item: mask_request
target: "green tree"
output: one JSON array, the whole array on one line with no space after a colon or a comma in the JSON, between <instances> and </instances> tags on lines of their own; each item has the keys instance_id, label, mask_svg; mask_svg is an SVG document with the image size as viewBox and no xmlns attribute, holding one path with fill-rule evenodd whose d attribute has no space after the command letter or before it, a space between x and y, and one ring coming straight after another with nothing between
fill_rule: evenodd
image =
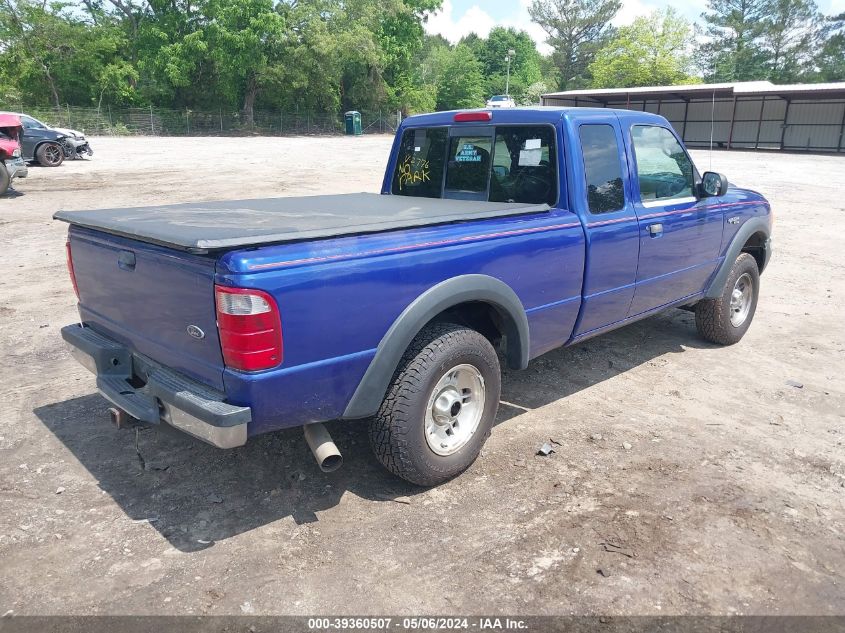
<instances>
[{"instance_id":1,"label":"green tree","mask_svg":"<svg viewBox=\"0 0 845 633\"><path fill-rule=\"evenodd\" d=\"M704 70L706 79L719 82L734 81L747 81L769 79L777 84L808 79L813 73L814 60L818 54L821 19L814 0L709 0L708 11L701 15L707 25L702 34L707 40L698 51L700 65Z\"/></svg>"},{"instance_id":2,"label":"green tree","mask_svg":"<svg viewBox=\"0 0 845 633\"><path fill-rule=\"evenodd\" d=\"M588 68L597 51L612 34L610 23L621 7L621 0L533 0L529 10L530 18L542 27L548 36L547 43L555 50L552 55L559 72L559 85L562 90L584 87L589 83Z\"/></svg>"},{"instance_id":3,"label":"green tree","mask_svg":"<svg viewBox=\"0 0 845 633\"><path fill-rule=\"evenodd\" d=\"M206 42L210 60L214 63L219 87L232 97L236 96L241 105L242 121L248 125L253 124L255 103L258 92L277 77L270 68L282 62L283 43L286 35L284 18L276 11L273 0L210 0L205 7L205 22L202 39Z\"/></svg>"},{"instance_id":4,"label":"green tree","mask_svg":"<svg viewBox=\"0 0 845 633\"><path fill-rule=\"evenodd\" d=\"M414 85L419 94L416 102L409 108L408 113L418 113L434 111L437 107L438 87L444 76L445 70L452 56L452 47L448 41L440 35L426 35L421 48L417 53L413 61L413 67Z\"/></svg>"},{"instance_id":5,"label":"green tree","mask_svg":"<svg viewBox=\"0 0 845 633\"><path fill-rule=\"evenodd\" d=\"M845 12L838 15L827 17L825 25L822 30L823 43L817 55L815 63L818 69L818 80L829 82L845 81Z\"/></svg>"},{"instance_id":6,"label":"green tree","mask_svg":"<svg viewBox=\"0 0 845 633\"><path fill-rule=\"evenodd\" d=\"M470 49L478 59L483 53L484 39L475 32L471 32L462 38L458 43L464 45Z\"/></svg>"},{"instance_id":7,"label":"green tree","mask_svg":"<svg viewBox=\"0 0 845 633\"><path fill-rule=\"evenodd\" d=\"M767 57L767 78L776 83L787 83L801 80L810 72L818 47L819 30L821 19L814 0L771 0L765 25L765 34L762 48Z\"/></svg>"},{"instance_id":8,"label":"green tree","mask_svg":"<svg viewBox=\"0 0 845 633\"><path fill-rule=\"evenodd\" d=\"M202 30L206 22L203 14L208 4L194 5L176 0L169 2L161 0L120 0L109 0L130 42L129 59L138 72L137 88L144 102L173 106L204 107L225 103L230 96L219 84L214 72L214 65L209 58L208 43Z\"/></svg>"},{"instance_id":9,"label":"green tree","mask_svg":"<svg viewBox=\"0 0 845 633\"><path fill-rule=\"evenodd\" d=\"M559 85L559 70L555 61L554 56L550 54L551 55L542 55L540 62L540 73L544 83L548 86L549 90L555 90Z\"/></svg>"},{"instance_id":10,"label":"green tree","mask_svg":"<svg viewBox=\"0 0 845 633\"><path fill-rule=\"evenodd\" d=\"M540 104L542 95L551 92L551 89L549 85L543 81L539 81L527 87L520 99L518 101L519 105L531 106Z\"/></svg>"},{"instance_id":11,"label":"green tree","mask_svg":"<svg viewBox=\"0 0 845 633\"><path fill-rule=\"evenodd\" d=\"M283 4L280 9L284 18L287 31L280 57L283 62L272 66L267 71L273 73L274 79L258 96L259 103L265 107L279 108L289 111L337 111L340 107L342 88L343 63L338 47L348 43L331 13L323 13L322 7L310 2Z\"/></svg>"},{"instance_id":12,"label":"green tree","mask_svg":"<svg viewBox=\"0 0 845 633\"><path fill-rule=\"evenodd\" d=\"M463 44L458 44L449 54L442 69L437 86L437 97L436 106L438 110L446 110L479 107L484 105L484 88L483 67L469 47Z\"/></svg>"},{"instance_id":13,"label":"green tree","mask_svg":"<svg viewBox=\"0 0 845 633\"><path fill-rule=\"evenodd\" d=\"M420 77L414 62L416 56L423 46L425 36L422 21L425 14L439 8L442 0L394 0L392 4L387 2L379 3L381 17L375 26L376 40L380 51L379 62L382 69L381 77L384 82L388 108L403 110L404 114L427 109L431 102L427 86L421 84Z\"/></svg>"},{"instance_id":14,"label":"green tree","mask_svg":"<svg viewBox=\"0 0 845 633\"><path fill-rule=\"evenodd\" d=\"M102 107L104 97L108 96L108 103L127 104L135 102L137 97L134 87L139 77L138 73L128 60L117 58L105 66L99 74L97 85L99 92L97 100L98 109Z\"/></svg>"},{"instance_id":15,"label":"green tree","mask_svg":"<svg viewBox=\"0 0 845 633\"><path fill-rule=\"evenodd\" d=\"M73 10L72 5L61 2L47 3L30 0L3 0L0 4L0 81L19 98L34 103L51 103L58 108L63 103L90 104L97 101L102 85L108 90L120 75L126 80L136 75L134 71L123 63L122 54L127 42L121 29L105 19L93 25ZM132 100L131 90L116 90L121 99Z\"/></svg>"},{"instance_id":16,"label":"green tree","mask_svg":"<svg viewBox=\"0 0 845 633\"><path fill-rule=\"evenodd\" d=\"M621 27L615 37L599 51L589 69L593 79L593 86L606 88L693 83L697 81L691 74L692 61L690 53L693 43L693 30L689 22L678 15L673 8L662 11L656 11L647 17L639 17L629 26Z\"/></svg>"},{"instance_id":17,"label":"green tree","mask_svg":"<svg viewBox=\"0 0 845 633\"><path fill-rule=\"evenodd\" d=\"M513 28L494 27L486 39L480 40L477 55L482 65L485 79L486 95L504 94L507 87L516 100L521 100L529 86L541 80L541 57L534 42L527 33ZM508 66L507 57L510 50L514 51L510 65L510 79L509 86L507 80Z\"/></svg>"},{"instance_id":18,"label":"green tree","mask_svg":"<svg viewBox=\"0 0 845 633\"><path fill-rule=\"evenodd\" d=\"M702 14L705 25L702 35L707 41L698 49L698 59L707 80L718 82L761 80L765 75L766 54L763 49L762 41L766 28L766 22L771 0L708 0L708 11Z\"/></svg>"}]
</instances>

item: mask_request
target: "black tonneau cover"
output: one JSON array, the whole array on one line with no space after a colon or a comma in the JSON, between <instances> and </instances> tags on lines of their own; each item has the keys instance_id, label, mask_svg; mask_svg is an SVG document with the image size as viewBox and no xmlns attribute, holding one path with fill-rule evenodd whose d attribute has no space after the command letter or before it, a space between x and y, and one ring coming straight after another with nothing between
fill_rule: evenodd
<instances>
[{"instance_id":1,"label":"black tonneau cover","mask_svg":"<svg viewBox=\"0 0 845 633\"><path fill-rule=\"evenodd\" d=\"M346 235L384 231L462 221L492 218L548 211L548 205L449 200L362 193L350 194L203 202L133 208L80 211L59 211L53 217L76 225L191 252L198 252L301 240L337 237Z\"/></svg>"}]
</instances>

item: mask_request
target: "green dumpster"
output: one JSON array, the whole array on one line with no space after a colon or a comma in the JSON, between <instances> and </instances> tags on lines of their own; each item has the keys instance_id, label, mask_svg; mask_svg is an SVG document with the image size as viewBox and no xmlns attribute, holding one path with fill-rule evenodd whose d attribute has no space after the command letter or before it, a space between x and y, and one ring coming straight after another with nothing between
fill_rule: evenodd
<instances>
[{"instance_id":1,"label":"green dumpster","mask_svg":"<svg viewBox=\"0 0 845 633\"><path fill-rule=\"evenodd\" d=\"M357 111L349 111L345 113L345 131L346 135L362 135L361 113Z\"/></svg>"}]
</instances>

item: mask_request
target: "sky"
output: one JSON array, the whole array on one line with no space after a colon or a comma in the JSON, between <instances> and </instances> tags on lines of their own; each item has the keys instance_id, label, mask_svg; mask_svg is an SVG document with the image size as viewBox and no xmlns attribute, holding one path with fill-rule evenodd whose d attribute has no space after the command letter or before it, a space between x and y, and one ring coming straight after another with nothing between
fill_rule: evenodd
<instances>
[{"instance_id":1,"label":"sky","mask_svg":"<svg viewBox=\"0 0 845 633\"><path fill-rule=\"evenodd\" d=\"M546 36L542 29L531 21L527 10L532 0L495 0L491 1L467 0L444 0L442 9L428 18L426 29L429 33L439 33L454 43L472 31L484 38L495 25L514 27L527 31L538 44L539 50L546 55L550 50L544 41ZM691 21L697 20L706 7L706 0L687 0L683 2L668 0L623 0L623 5L613 22L617 26L629 24L638 16L648 15L651 11L672 5L685 17ZM845 0L817 0L818 7L825 15L836 14L845 11Z\"/></svg>"}]
</instances>

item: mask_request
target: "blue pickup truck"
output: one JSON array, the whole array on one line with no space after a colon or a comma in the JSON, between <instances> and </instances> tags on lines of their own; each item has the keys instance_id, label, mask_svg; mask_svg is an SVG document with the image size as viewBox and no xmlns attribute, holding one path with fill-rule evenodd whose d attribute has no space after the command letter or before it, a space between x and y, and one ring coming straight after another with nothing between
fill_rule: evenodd
<instances>
[{"instance_id":1,"label":"blue pickup truck","mask_svg":"<svg viewBox=\"0 0 845 633\"><path fill-rule=\"evenodd\" d=\"M700 336L725 346L741 340L755 315L760 276L770 258L772 221L769 204L759 193L730 186L723 174L699 173L670 124L660 116L624 110L534 108L446 112L409 117L397 131L380 194L324 195L56 213L70 225L66 254L82 320L61 330L74 355L96 375L98 389L113 405L114 418L169 425L224 449L243 445L251 436L302 425L306 439L324 471L336 468L343 460L322 422L368 418L370 442L378 459L394 474L419 485L435 485L457 475L474 461L490 433L500 398L500 362L522 370L536 357L676 306L694 310Z\"/></svg>"}]
</instances>

